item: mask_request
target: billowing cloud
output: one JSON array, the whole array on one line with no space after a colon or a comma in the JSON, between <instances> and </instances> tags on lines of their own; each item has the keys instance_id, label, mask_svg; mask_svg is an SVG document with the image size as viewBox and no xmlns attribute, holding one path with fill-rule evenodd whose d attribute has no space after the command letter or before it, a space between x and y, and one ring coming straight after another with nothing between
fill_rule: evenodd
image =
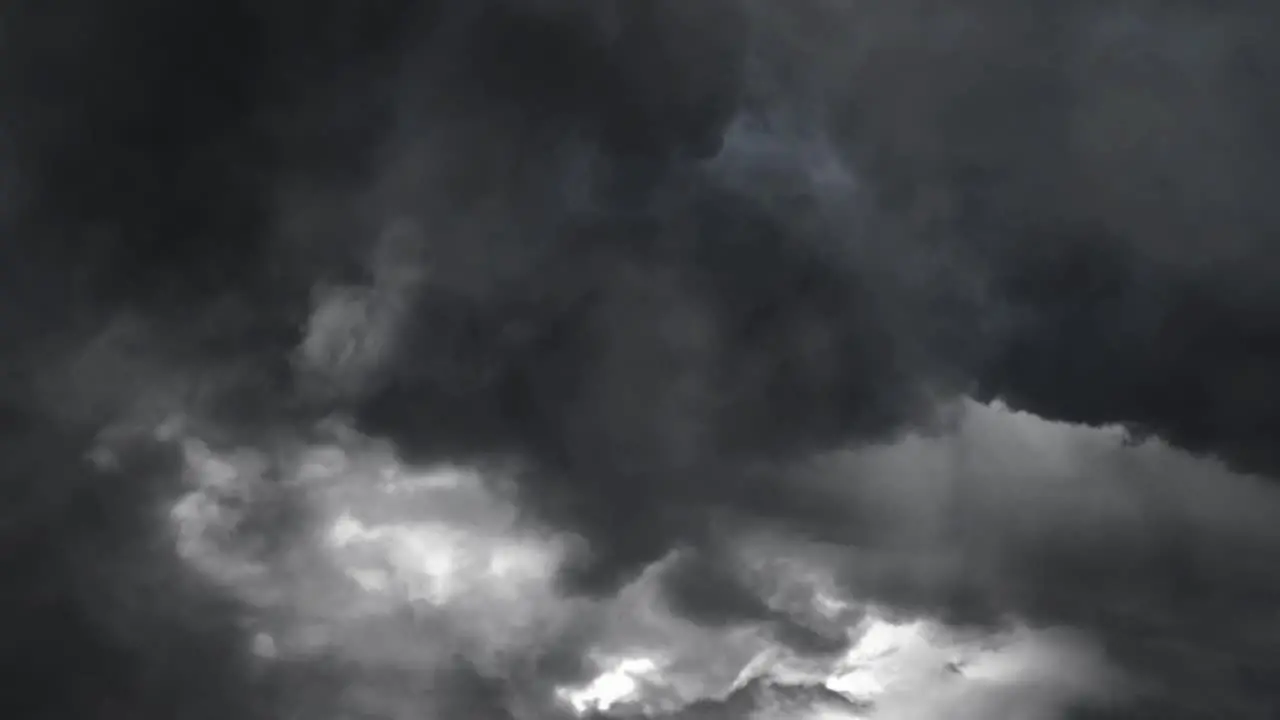
<instances>
[{"instance_id":1,"label":"billowing cloud","mask_svg":"<svg viewBox=\"0 0 1280 720\"><path fill-rule=\"evenodd\" d=\"M1257 603L1280 591L1256 570L1280 556L1273 522L1280 495L1271 485L1154 443L1134 447L1122 431L1057 424L1003 408L972 404L952 431L811 459L790 478L848 509L846 526L810 530L746 515L722 526L719 573L737 589L705 598L693 616L669 587L686 582L684 550L655 563L617 592L589 599L566 592L557 577L582 540L550 529L514 505L515 466L407 468L390 448L334 426L326 443L289 450L276 482L298 493L299 530L264 548L250 510L270 512L271 501L244 499L263 490L263 454L212 450L194 438L182 441L189 491L171 501L170 528L181 558L241 603L241 651L272 674L335 660L352 664L332 681L344 689L330 702L388 716L445 707L476 680L493 684L496 702L514 717L689 717L819 713L865 718L998 717L1058 718L1078 708L1124 713L1143 702L1168 713L1262 712L1275 698L1248 680L1271 668L1269 603ZM426 699L386 678L422 675ZM797 633L842 640L821 646L797 640ZM728 597L733 603L713 622L714 604ZM746 597L756 611L736 611Z\"/></svg>"},{"instance_id":2,"label":"billowing cloud","mask_svg":"<svg viewBox=\"0 0 1280 720\"><path fill-rule=\"evenodd\" d=\"M268 714L311 693L390 717L481 700L494 716L566 712L555 691L604 677L663 674L664 713L725 681L733 664L771 643L808 659L850 651L849 618L823 615L827 595L954 629L1069 628L1063 666L1138 668L1137 694L1247 717L1269 660L1272 536L1276 414L1275 178L1272 11L1242 2L1114 9L980 0L951 4L746 0L392 2L372 4L202 3L176 11L139 3L14 9L0 27L0 233L0 407L12 417L16 515L16 543L37 558L14 572L62 599L68 626L126 678L101 714ZM246 709L191 701L187 678L214 669ZM1064 704L1009 705L983 694L974 713L1058 713ZM831 578L823 592L787 580L799 557ZM307 470L332 450L370 466ZM168 663L122 626L166 637ZM21 605L14 625L45 623L35 605ZM715 651L682 655L671 647L691 638ZM881 702L912 718L935 706ZM338 439L314 427L340 416Z\"/></svg>"},{"instance_id":3,"label":"billowing cloud","mask_svg":"<svg viewBox=\"0 0 1280 720\"><path fill-rule=\"evenodd\" d=\"M271 511L263 456L243 451L218 454L194 438L180 439L189 490L172 505L169 524L180 557L243 604L245 649L270 671L332 657L372 672L372 678L348 672L340 706L393 715L403 703L422 712L437 706L408 692L379 686L379 675L413 673L434 678L459 661L504 689L508 710L526 718L531 707L554 713L682 717L719 703L769 715L779 703L801 713L829 704L866 717L930 717L944 707L981 717L995 706L1052 718L1070 703L1115 701L1122 677L1087 636L1021 627L965 632L931 620L887 617L874 603L878 598L841 583L847 563L804 538L741 536L736 551L743 585L769 613L714 625L692 621L671 602L663 583L682 566L678 555L653 565L616 595L590 600L565 594L554 579L576 541L523 520L505 493L499 468L487 473L453 467L411 470L378 446L340 429L335 443L303 449L278 483L299 493L306 520L274 546L264 547L253 514ZM801 626L824 624L846 642L819 652L789 643L781 617ZM446 697L456 691L446 678L431 694ZM558 665L547 659L571 651Z\"/></svg>"}]
</instances>

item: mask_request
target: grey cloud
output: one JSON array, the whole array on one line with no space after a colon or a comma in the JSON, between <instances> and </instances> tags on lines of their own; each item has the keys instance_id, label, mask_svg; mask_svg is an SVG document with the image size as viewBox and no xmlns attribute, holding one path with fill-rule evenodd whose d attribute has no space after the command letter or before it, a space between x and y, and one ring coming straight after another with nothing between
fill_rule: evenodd
<instances>
[{"instance_id":1,"label":"grey cloud","mask_svg":"<svg viewBox=\"0 0 1280 720\"><path fill-rule=\"evenodd\" d=\"M792 481L797 460L850 443L874 444L947 426L948 402L967 392L1058 420L1125 427L1264 475L1275 473L1275 213L1273 12L1252 4L1032 4L977 0L941 9L926 3L740 2L630 4L490 1L362 5L205 3L182 9L72 2L57 13L26 6L6 17L2 49L5 145L16 147L18 199L3 215L0 334L7 371L0 398L43 428L32 443L93 436L102 423L136 420L140 407L188 407L236 439L287 435L336 410L420 461L520 455L530 463L521 499L540 516L590 539L568 585L605 596L674 548L692 548L710 569L723 558L714 517L747 517L841 543L890 543L875 556L884 569L859 581L904 604L977 617L1004 608L1068 619L1121 638L1128 630L1088 619L1065 585L1085 583L1144 603L1173 598L1171 628L1255 579L1269 543L1242 518L1235 537L1218 528L1228 516L1269 518L1269 499L1211 509L1199 484L1119 492L1060 468L1063 483L1025 496L975 481L1007 473L986 457L940 455L936 474L966 477L947 506L925 482L917 499L871 492L851 507L829 502L829 487ZM334 389L296 372L317 287L384 288L388 276L378 240L407 226L413 251L390 262L426 279L392 306L394 335ZM746 591L715 598L673 578L672 599L701 618L759 615ZM1086 534L1054 525L1056 503L1099 506ZM1145 459L1134 469L1095 459L1089 470L1127 487L1154 471ZM140 318L142 348L102 348L121 317ZM48 468L14 472L55 478L82 472ZM1016 514L1001 498L1017 497L1032 509Z\"/></svg>"},{"instance_id":2,"label":"grey cloud","mask_svg":"<svg viewBox=\"0 0 1280 720\"><path fill-rule=\"evenodd\" d=\"M856 595L884 598L892 607L915 607L927 615L944 614L962 600L988 614L958 619L1000 623L1010 614L1037 622L1073 626L1097 635L1115 660L1141 678L1141 685L1178 717L1213 711L1250 718L1275 699L1256 682L1275 667L1273 602L1280 589L1263 569L1280 558L1280 540L1273 521L1280 509L1280 494L1267 480L1229 473L1217 462L1198 460L1156 441L1128 448L1120 428L1093 429L1056 425L1032 416L975 407L955 437L913 440L840 458L825 474L835 493L847 493L865 521L853 530L853 546L832 551L833 562L846 557L846 581Z\"/></svg>"}]
</instances>

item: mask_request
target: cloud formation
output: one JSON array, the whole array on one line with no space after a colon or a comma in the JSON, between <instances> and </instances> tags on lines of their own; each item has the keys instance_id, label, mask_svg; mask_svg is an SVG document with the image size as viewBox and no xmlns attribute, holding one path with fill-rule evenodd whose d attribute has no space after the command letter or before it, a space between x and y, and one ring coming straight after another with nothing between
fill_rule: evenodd
<instances>
[{"instance_id":1,"label":"cloud formation","mask_svg":"<svg viewBox=\"0 0 1280 720\"><path fill-rule=\"evenodd\" d=\"M837 453L797 468L788 480L846 509L846 525L809 532L752 517L721 528L718 564L706 567L738 589L732 595L712 594L693 613L671 585L688 587L686 550L652 564L618 591L590 598L568 593L556 578L579 542L513 506L513 468L405 467L386 446L339 429L323 444L299 446L279 459L282 487L265 478L260 451L212 451L197 440L178 438L187 478L184 493L158 499L187 568L236 603L238 660L276 685L281 708L328 702L327 714L361 710L382 717L446 712L481 683L498 711L516 717L564 717L594 709L621 717L700 717L699 713L768 713L772 707L847 706L868 717L935 717L942 707L975 716L1061 717L1077 708L1120 716L1142 709L1178 718L1209 712L1260 718L1276 699L1258 680L1269 676L1276 660L1268 634L1278 588L1264 572L1280 555L1274 522L1280 495L1272 485L1153 443L1132 447L1119 428L1093 429L1050 422L999 407L972 405L952 432ZM296 494L293 522L261 518L279 506L260 494L279 487ZM118 562L154 578L135 556ZM329 695L318 696L314 678L324 676ZM111 619L119 609L97 603L96 611Z\"/></svg>"},{"instance_id":2,"label":"cloud formation","mask_svg":"<svg viewBox=\"0 0 1280 720\"><path fill-rule=\"evenodd\" d=\"M543 547L514 528L537 527L566 540L544 592L603 604L665 562L657 593L686 622L717 629L755 623L809 653L833 652L847 637L764 602L739 554L748 537L802 537L855 595L958 624L998 625L1004 615L1073 626L1141 665L1163 637L1195 638L1196 659L1169 649L1151 684L1189 687L1197 672L1251 698L1271 621L1241 598L1270 598L1272 491L1212 463L1264 477L1276 475L1276 259L1267 241L1277 230L1271 10L1244 3L1053 7L985 0L952 4L742 0L649 3L489 0L361 4L203 3L178 11L142 3L17 7L0 24L0 234L0 403L11 418L14 502L18 543L31 549L31 586L47 587L136 688L113 702L133 713L220 712L150 678L225 664L228 684L261 682L240 660L240 605L262 601L205 585L225 573L165 554L159 528L193 443L246 450L267 477L335 413L415 466L511 464L506 508L483 521L484 541L435 530L436 562L498 563L507 546ZM235 501L270 509L263 536L302 534L311 500L273 491ZM183 662L163 663L118 630L134 621L170 639ZM441 673L484 697L493 673L475 658ZM146 583L191 595L178 616L155 611ZM349 524L347 537L406 548L406 535ZM1078 600L1080 584L1131 609L1099 614ZM582 648L569 641L550 664L576 674ZM966 396L1039 414L1045 422L971 403ZM43 628L43 611L24 605L13 622ZM175 415L189 419L179 435L152 433ZM1198 625L1216 612L1232 621L1211 633ZM1051 420L1106 428L1065 432ZM97 467L72 462L98 446ZM1168 445L1217 459L1195 462ZM469 620L445 622L466 637Z\"/></svg>"}]
</instances>

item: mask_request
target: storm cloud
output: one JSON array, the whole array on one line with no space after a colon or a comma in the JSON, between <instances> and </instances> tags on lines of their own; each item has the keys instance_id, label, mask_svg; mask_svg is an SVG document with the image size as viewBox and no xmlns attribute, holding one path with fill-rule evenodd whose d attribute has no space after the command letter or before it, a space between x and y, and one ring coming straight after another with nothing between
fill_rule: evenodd
<instances>
[{"instance_id":1,"label":"storm cloud","mask_svg":"<svg viewBox=\"0 0 1280 720\"><path fill-rule=\"evenodd\" d=\"M605 603L664 561L660 592L679 615L706 628L758 622L803 652L831 653L849 638L798 621L764 601L738 561L745 532L801 536L833 567L855 561L840 582L866 599L959 624L998 626L1007 615L1082 629L1119 657L1140 645L1113 615L1091 615L1068 585L1165 613L1155 636L1197 637L1194 623L1217 613L1253 618L1243 590L1275 551L1269 533L1280 383L1276 183L1274 12L1248 3L1047 4L718 0L701 4L490 0L474 2L112 4L87 1L10 7L0 19L0 354L15 511L14 545L31 549L31 572L84 623L77 641L150 658L152 647L114 636L120 623L153 626L178 662L114 663L139 689L90 712L174 715L187 686L148 674L219 666L254 712L272 713L271 687L239 655L236 602L159 550L151 511L181 494L164 480L182 474L166 422L183 415L210 445L288 454L330 416L387 443L406 465L513 463L511 501L540 525L572 537L549 592ZM1020 452L980 433L1015 434L991 415L1090 427L1053 468L1007 460ZM81 579L141 566L186 612L156 620L130 600L105 601ZM47 626L36 605L22 605L14 625ZM71 461L95 447L106 453L93 467Z\"/></svg>"}]
</instances>

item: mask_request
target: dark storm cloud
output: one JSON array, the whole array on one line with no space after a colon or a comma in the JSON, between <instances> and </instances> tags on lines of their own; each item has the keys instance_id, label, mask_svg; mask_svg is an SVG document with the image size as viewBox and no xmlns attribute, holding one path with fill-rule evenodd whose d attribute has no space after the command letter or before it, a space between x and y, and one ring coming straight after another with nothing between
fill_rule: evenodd
<instances>
[{"instance_id":1,"label":"dark storm cloud","mask_svg":"<svg viewBox=\"0 0 1280 720\"><path fill-rule=\"evenodd\" d=\"M179 396L241 432L342 409L419 460L519 453L533 461L524 493L541 515L580 531L593 542L572 578L587 590L606 590L674 547L714 548L710 518L721 512L759 516L818 534L847 510L784 481L775 465L813 451L936 424L938 403L968 389L1050 417L1093 424L1119 422L1254 471L1274 471L1280 362L1276 250L1275 51L1269 47L1271 14L1244 3L1045 6L982 0L937 9L925 3L493 2L269 3L15 5L3 21L4 183L0 345L8 367L0 398L47 416L105 423L137 399L120 380L164 375ZM332 366L295 386L296 348L323 285L377 286L367 312L389 316L367 364L341 370L359 377L338 387ZM760 616L746 593L707 594L693 572L671 586L678 605L696 616ZM118 366L79 362L127 310L145 329ZM813 158L795 150L814 137L829 171L819 184ZM402 227L408 254L384 257L392 224ZM781 147L779 166L756 152L768 139ZM50 367L83 369L76 385ZM422 278L398 279L404 267L423 267Z\"/></svg>"},{"instance_id":2,"label":"dark storm cloud","mask_svg":"<svg viewBox=\"0 0 1280 720\"><path fill-rule=\"evenodd\" d=\"M1274 202L1276 139L1267 127L1276 110L1275 94L1266 89L1275 72L1273 11L1241 3L1098 6L1076 2L1046 7L988 1L921 13L914 3L874 13L848 9L863 50L836 52L851 90L838 125L895 223L907 223L907 232L955 248L983 274L994 310L1009 317L998 342L984 347L977 377L983 396L998 396L1046 416L1096 424L1114 421L1130 422L1196 451L1218 454L1245 470L1275 470L1273 405L1277 306Z\"/></svg>"},{"instance_id":3,"label":"dark storm cloud","mask_svg":"<svg viewBox=\"0 0 1280 720\"><path fill-rule=\"evenodd\" d=\"M68 498L52 505L21 496L11 509L24 523L6 554L31 570L10 574L15 586L63 604L14 610L6 619L24 632L5 662L44 668L64 692L21 697L31 717L94 713L165 717L192 712L249 716L250 709L224 707L190 685L227 676L226 702L255 702L267 692L249 682L232 608L204 609L219 593L193 588L191 602L165 594L174 622L143 622L161 592L113 601L98 594L132 591L107 568L135 571L175 594L184 581L165 569L164 538L150 538L163 494L121 492L166 469L125 466L120 477L77 464L100 424L150 423L175 410L194 409L243 438L313 411L295 404L289 372L316 284L363 279L385 217L407 215L431 231L449 291L420 299L410 318L423 329L395 365L444 369L409 386L388 430L409 447L442 430L416 414L422 401L469 408L429 452L438 457L532 445L546 458L562 426L528 441L536 423L508 429L509 385L452 397L453 369L497 358L519 368L518 352L531 356L535 412L549 419L557 414L555 353L583 356L574 338L553 352L501 345L495 331L510 319L545 323L575 309L600 282L584 279L608 253L583 253L556 240L543 263L570 267L513 295L501 284L526 280L539 244L572 235L607 247L610 230L568 232L551 205L561 193L556 171L580 144L591 154L622 158L642 176L661 172L668 156L713 152L736 87L683 70L707 46L709 73L740 55L711 49L738 34L702 33L697 12L676 11L684 24L664 29L663 11L623 11L634 20L611 31L609 18L579 2L537 9L512 3L393 3L371 6L214 3L181 8L84 2L53 8L22 4L5 10L3 54L5 169L3 293L4 402L29 421L10 460L47 454L66 468L34 462L6 469L10 484ZM645 203L647 189L603 162L604 202ZM58 651L122 673L112 698ZM649 51L668 67L652 72L637 54L606 49L607 43ZM427 344L452 329L448 347ZM63 434L86 425L64 449Z\"/></svg>"}]
</instances>

